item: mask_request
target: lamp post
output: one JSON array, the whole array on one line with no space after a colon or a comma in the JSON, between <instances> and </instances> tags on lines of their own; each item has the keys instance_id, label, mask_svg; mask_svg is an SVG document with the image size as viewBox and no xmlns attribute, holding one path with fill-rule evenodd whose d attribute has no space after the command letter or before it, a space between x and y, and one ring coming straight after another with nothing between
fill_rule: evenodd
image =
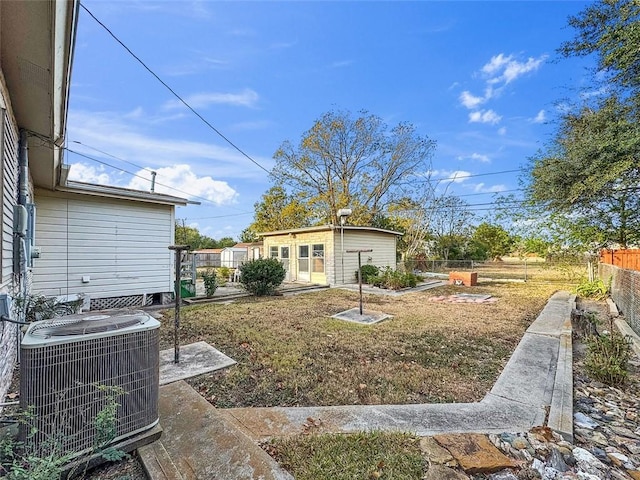
<instances>
[{"instance_id":1,"label":"lamp post","mask_svg":"<svg viewBox=\"0 0 640 480\"><path fill-rule=\"evenodd\" d=\"M337 215L340 219L341 231L341 268L342 284L345 284L344 273L344 225L347 217L352 214L352 210L348 208L344 208L337 211Z\"/></svg>"}]
</instances>

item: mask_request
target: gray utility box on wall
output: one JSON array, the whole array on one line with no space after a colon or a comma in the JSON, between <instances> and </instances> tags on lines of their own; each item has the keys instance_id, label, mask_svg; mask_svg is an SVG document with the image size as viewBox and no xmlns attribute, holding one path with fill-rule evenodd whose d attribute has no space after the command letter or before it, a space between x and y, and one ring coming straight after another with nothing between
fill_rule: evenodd
<instances>
[{"instance_id":1,"label":"gray utility box on wall","mask_svg":"<svg viewBox=\"0 0 640 480\"><path fill-rule=\"evenodd\" d=\"M119 387L125 392L115 398L118 405L115 425L116 433L115 442L149 429L158 424L159 364L159 322L143 311L116 310L103 312L91 312L35 322L29 326L21 344L20 385L20 402L22 409L31 411L36 433L27 426L21 429L20 436L29 448L45 448L53 443L62 453L77 454L85 453L94 449L100 432L96 428L96 416L107 407L107 395L115 390L108 387Z\"/></svg>"}]
</instances>

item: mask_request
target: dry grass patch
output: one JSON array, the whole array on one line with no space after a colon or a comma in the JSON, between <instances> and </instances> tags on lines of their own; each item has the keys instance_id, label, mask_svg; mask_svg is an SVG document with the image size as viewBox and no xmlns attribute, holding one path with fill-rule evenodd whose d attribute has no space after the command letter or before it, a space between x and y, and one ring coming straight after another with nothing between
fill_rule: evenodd
<instances>
[{"instance_id":1,"label":"dry grass patch","mask_svg":"<svg viewBox=\"0 0 640 480\"><path fill-rule=\"evenodd\" d=\"M534 320L557 285L495 283L490 285L468 288L451 286L395 297L365 296L365 308L392 314L394 319L372 326L364 326L329 318L334 314L356 306L358 297L352 292L334 289L288 297L249 299L229 305L212 304L184 308L181 329L181 344L204 340L238 361L238 365L217 373L199 376L189 382L208 400L217 407L346 405L355 404L394 404L478 401L488 392L529 324ZM429 301L429 297L457 292L492 294L500 299L496 304L443 304ZM161 328L163 349L173 345L171 315Z\"/></svg>"},{"instance_id":2,"label":"dry grass patch","mask_svg":"<svg viewBox=\"0 0 640 480\"><path fill-rule=\"evenodd\" d=\"M424 473L424 459L419 448L419 438L413 435L402 433L362 432L357 434L347 435L332 434L300 436L282 439L275 439L263 446L286 469L295 476L296 480L322 480L385 479L420 480Z\"/></svg>"}]
</instances>

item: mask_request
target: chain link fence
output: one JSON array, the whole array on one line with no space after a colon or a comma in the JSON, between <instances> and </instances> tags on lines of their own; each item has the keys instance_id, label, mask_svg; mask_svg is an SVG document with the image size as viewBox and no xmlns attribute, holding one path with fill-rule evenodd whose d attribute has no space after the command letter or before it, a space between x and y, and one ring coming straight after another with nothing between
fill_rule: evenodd
<instances>
[{"instance_id":1,"label":"chain link fence","mask_svg":"<svg viewBox=\"0 0 640 480\"><path fill-rule=\"evenodd\" d=\"M477 272L480 278L500 279L526 281L554 282L576 282L589 276L589 265L586 260L578 259L557 260L527 259L510 259L502 261L445 260L409 260L404 262L404 270L429 275L447 275L453 271L472 271Z\"/></svg>"}]
</instances>

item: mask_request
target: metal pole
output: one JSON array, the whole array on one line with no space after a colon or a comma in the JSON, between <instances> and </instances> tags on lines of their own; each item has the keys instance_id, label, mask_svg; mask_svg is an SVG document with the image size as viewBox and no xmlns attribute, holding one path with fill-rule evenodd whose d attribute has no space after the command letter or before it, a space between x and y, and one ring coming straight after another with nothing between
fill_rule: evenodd
<instances>
[{"instance_id":1,"label":"metal pole","mask_svg":"<svg viewBox=\"0 0 640 480\"><path fill-rule=\"evenodd\" d=\"M359 311L361 316L363 313L363 307L362 288L362 284L361 261L361 252L372 252L372 249L358 249L356 250L347 250L347 253L358 253L358 273L359 295Z\"/></svg>"},{"instance_id":2,"label":"metal pole","mask_svg":"<svg viewBox=\"0 0 640 480\"><path fill-rule=\"evenodd\" d=\"M361 261L361 252L358 252L358 271L359 293L359 311L360 315L363 315L363 310L362 289L362 282Z\"/></svg>"},{"instance_id":3,"label":"metal pole","mask_svg":"<svg viewBox=\"0 0 640 480\"><path fill-rule=\"evenodd\" d=\"M174 332L174 363L179 364L179 337L180 317L181 295L181 259L183 251L190 250L190 246L184 245L176 245L167 247L175 253L175 280L174 289L175 301Z\"/></svg>"},{"instance_id":4,"label":"metal pole","mask_svg":"<svg viewBox=\"0 0 640 480\"><path fill-rule=\"evenodd\" d=\"M345 282L344 273L344 222L341 216L341 261L342 281L343 286Z\"/></svg>"}]
</instances>

